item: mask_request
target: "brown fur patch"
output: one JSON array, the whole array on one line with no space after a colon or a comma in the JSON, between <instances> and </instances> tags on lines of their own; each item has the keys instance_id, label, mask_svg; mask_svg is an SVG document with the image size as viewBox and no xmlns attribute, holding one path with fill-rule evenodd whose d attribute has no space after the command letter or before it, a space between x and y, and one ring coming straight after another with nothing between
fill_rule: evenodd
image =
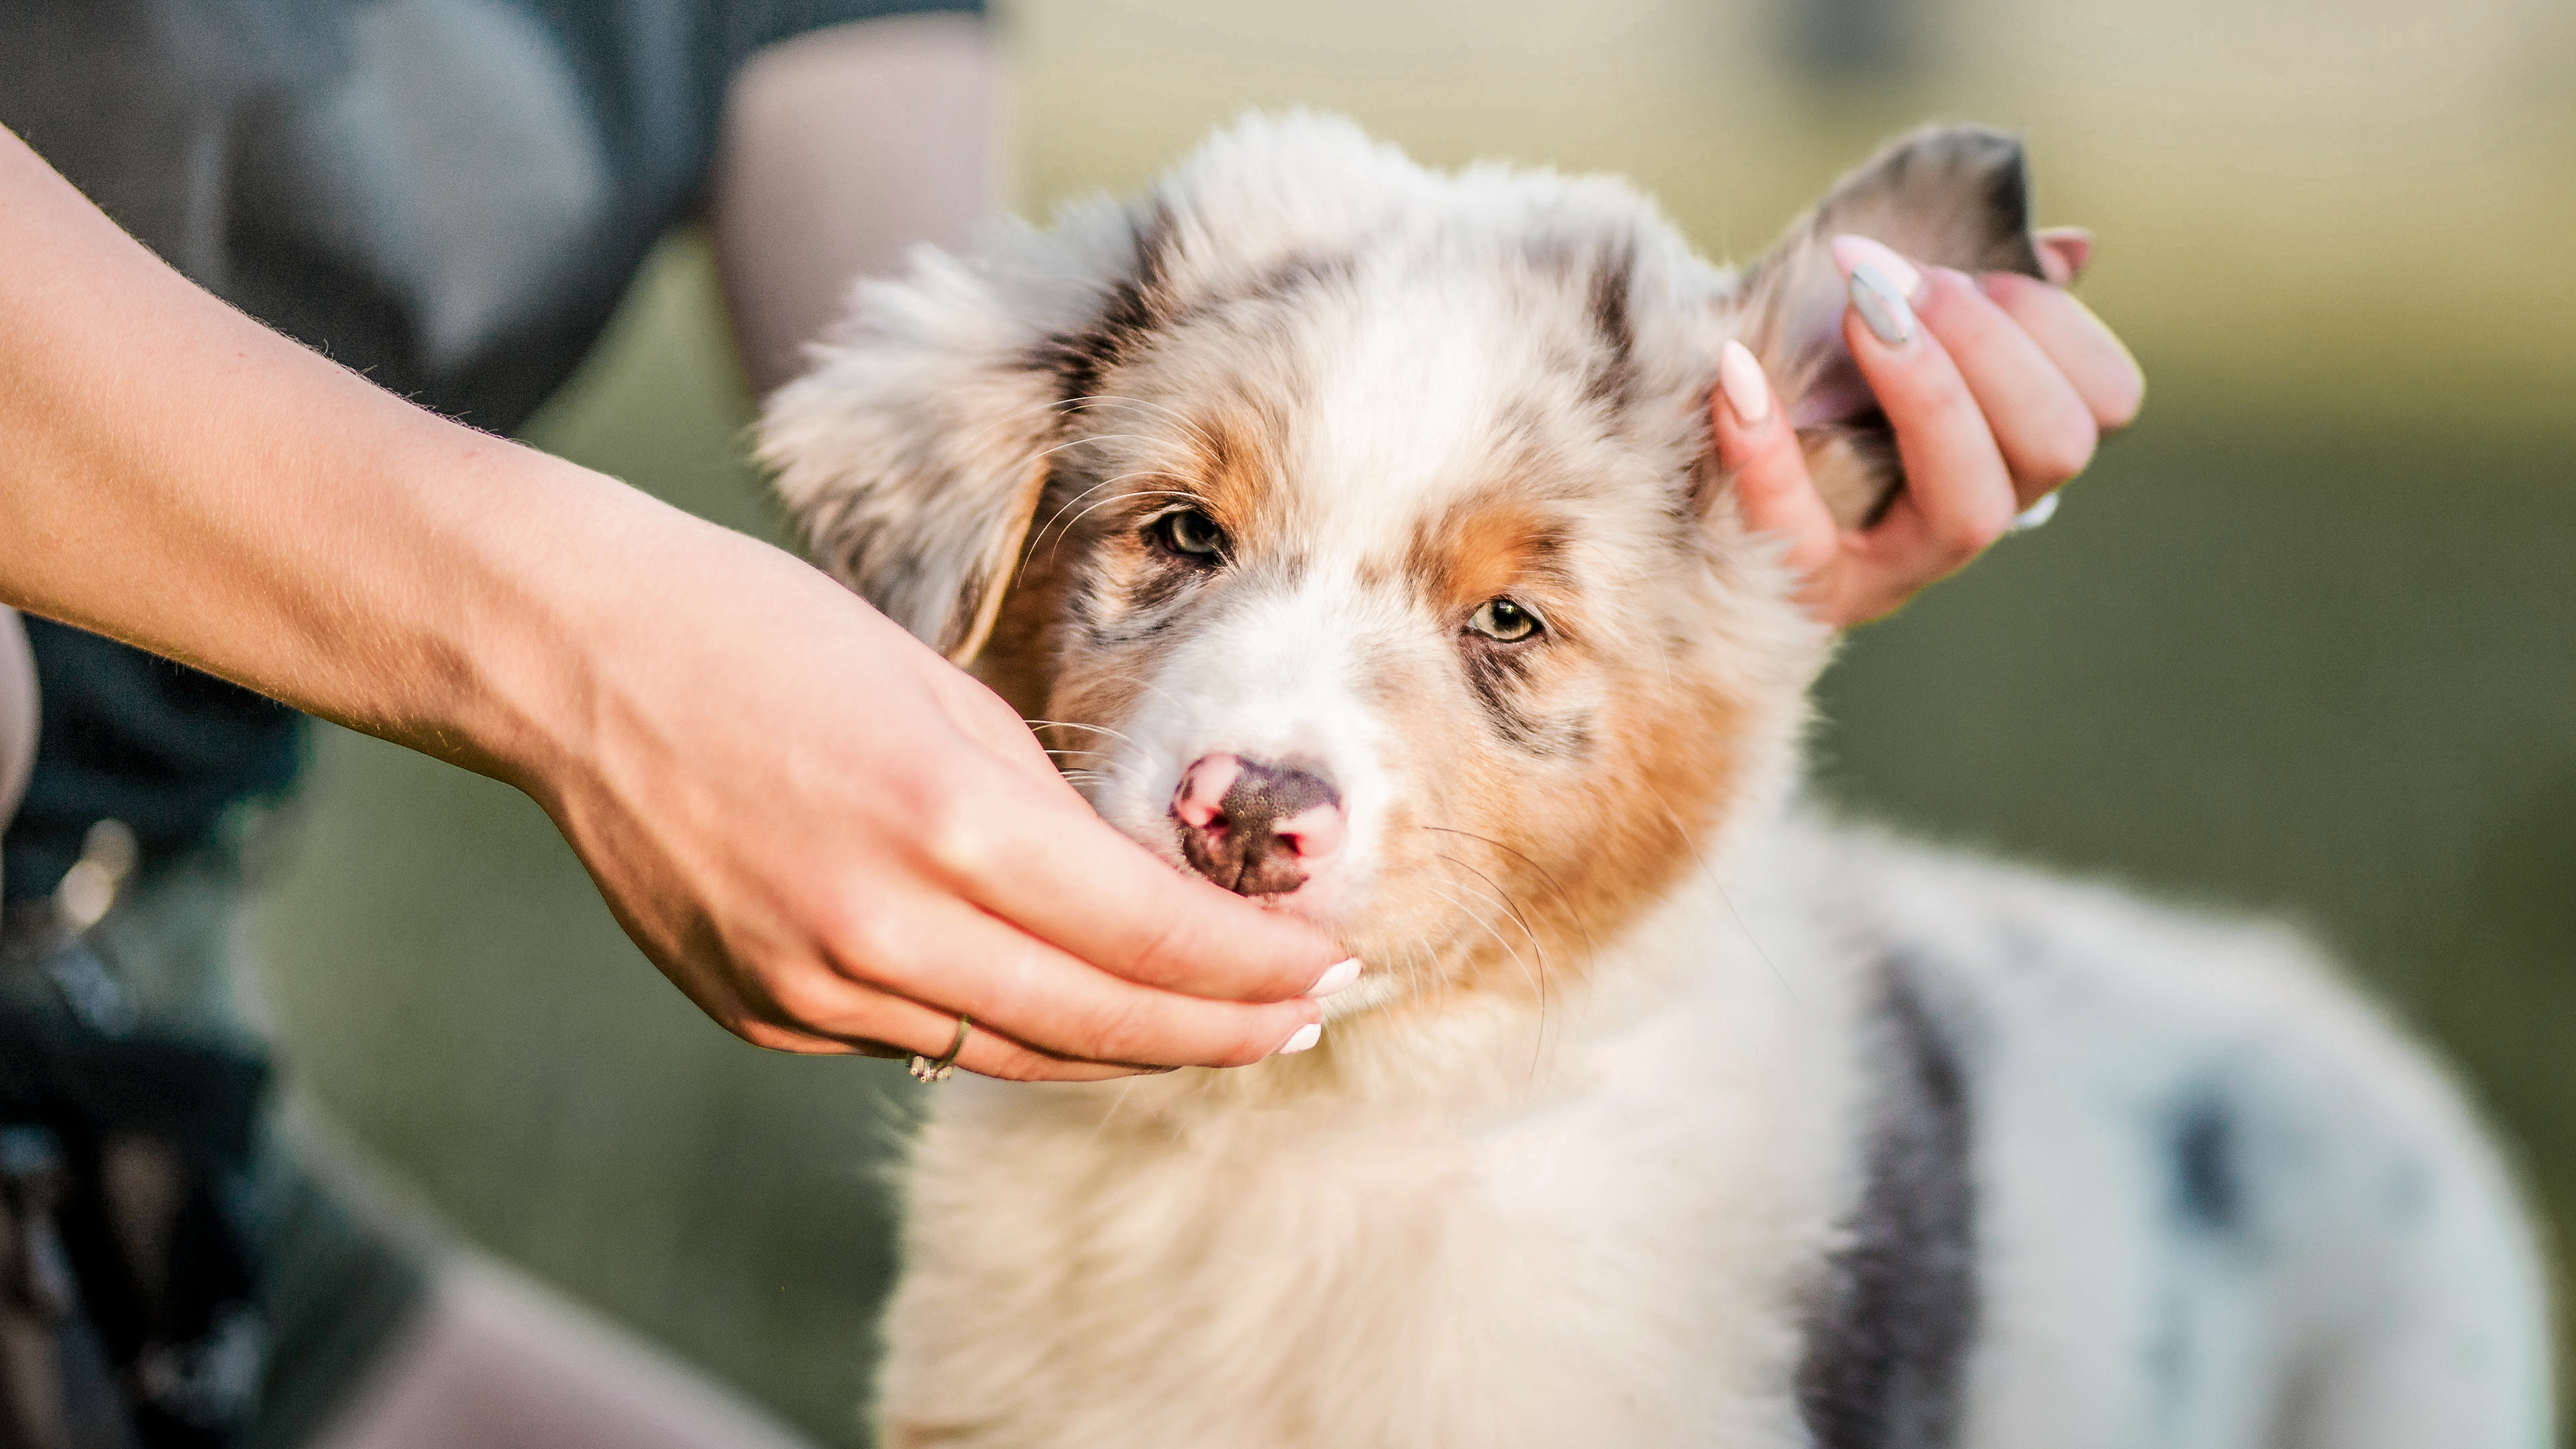
<instances>
[{"instance_id":1,"label":"brown fur patch","mask_svg":"<svg viewBox=\"0 0 2576 1449\"><path fill-rule=\"evenodd\" d=\"M1596 724L1595 746L1579 769L1484 773L1445 816L1425 811L1413 827L1423 840L1419 851L1452 898L1469 903L1485 924L1466 923L1444 951L1444 974L1453 988L1538 1000L1587 976L1594 951L1699 864L1695 843L1735 795L1739 761L1730 746L1743 711L1712 688L1609 714ZM1399 1014L1441 1009L1436 991L1399 1009Z\"/></svg>"},{"instance_id":2,"label":"brown fur patch","mask_svg":"<svg viewBox=\"0 0 2576 1449\"><path fill-rule=\"evenodd\" d=\"M1457 618L1529 581L1548 587L1563 583L1554 566L1568 539L1567 522L1557 510L1530 499L1483 496L1466 499L1418 523L1404 553L1404 575L1440 618Z\"/></svg>"}]
</instances>

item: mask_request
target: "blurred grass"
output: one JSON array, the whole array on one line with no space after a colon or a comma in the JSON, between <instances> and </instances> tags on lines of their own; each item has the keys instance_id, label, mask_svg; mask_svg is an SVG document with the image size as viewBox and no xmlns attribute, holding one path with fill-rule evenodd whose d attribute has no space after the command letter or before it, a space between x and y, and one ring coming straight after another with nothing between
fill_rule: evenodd
<instances>
[{"instance_id":1,"label":"blurred grass","mask_svg":"<svg viewBox=\"0 0 2576 1449\"><path fill-rule=\"evenodd\" d=\"M1940 836L2309 922L2454 1060L2514 1143L2563 1240L2576 1224L2576 1069L2561 1041L2576 1018L2576 554L2576 283L2560 240L2576 219L2576 23L2562 5L2480 0L2427 20L2388 4L2130 8L1960 0L1930 12L1936 44L1914 73L1879 85L1798 83L1777 65L1772 10L1625 0L1590 7L1324 4L1287 11L1106 1L1018 8L1021 167L1032 199L1139 183L1240 107L1302 99L1341 108L1437 162L1490 154L1630 171L1714 252L1748 254L1879 135L1926 115L1978 116L2029 128L2049 220L2092 222L2106 238L2087 296L2135 342L2156 389L2145 422L2107 450L2056 520L1857 638L1826 683L1819 772L1834 797ZM890 1260L873 1166L914 1087L894 1065L759 1054L705 1023L626 943L543 815L508 789L354 735L324 732L306 846L265 912L272 989L302 1082L467 1234L712 1367L831 1443L855 1444L867 1330ZM683 233L658 252L608 340L529 437L728 525L776 540L777 520L743 461L744 405L699 239Z\"/></svg>"}]
</instances>

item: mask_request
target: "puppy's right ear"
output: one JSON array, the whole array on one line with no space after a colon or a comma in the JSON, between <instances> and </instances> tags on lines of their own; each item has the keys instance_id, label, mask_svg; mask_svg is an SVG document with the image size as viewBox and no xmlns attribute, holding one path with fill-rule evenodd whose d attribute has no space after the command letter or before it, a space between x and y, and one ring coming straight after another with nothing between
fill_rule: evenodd
<instances>
[{"instance_id":1,"label":"puppy's right ear","mask_svg":"<svg viewBox=\"0 0 2576 1449\"><path fill-rule=\"evenodd\" d=\"M1742 290L1747 342L1789 406L1817 485L1842 527L1872 519L1904 483L1893 435L1845 345L1841 322L1849 291L1829 251L1832 238L1843 233L1870 237L1916 259L1968 271L2008 271L2039 278L2043 273L2031 233L2030 189L2023 146L2013 135L1977 125L1930 126L1898 139L1846 177L1754 269Z\"/></svg>"},{"instance_id":2,"label":"puppy's right ear","mask_svg":"<svg viewBox=\"0 0 2576 1449\"><path fill-rule=\"evenodd\" d=\"M1056 256L1056 277L1008 277L924 248L907 279L864 285L851 323L818 353L814 370L776 392L764 409L759 452L816 562L911 632L962 665L976 655L992 629L1047 477L1047 454L1064 424L1065 376L1050 360L1048 313L1091 290L1061 270L1072 257Z\"/></svg>"}]
</instances>

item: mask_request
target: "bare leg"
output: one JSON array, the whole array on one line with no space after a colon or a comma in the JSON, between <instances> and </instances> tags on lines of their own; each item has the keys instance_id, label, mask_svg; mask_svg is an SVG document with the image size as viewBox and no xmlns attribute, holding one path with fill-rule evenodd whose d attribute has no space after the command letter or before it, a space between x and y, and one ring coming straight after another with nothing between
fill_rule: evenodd
<instances>
[{"instance_id":1,"label":"bare leg","mask_svg":"<svg viewBox=\"0 0 2576 1449\"><path fill-rule=\"evenodd\" d=\"M924 241L955 247L1000 204L1001 71L992 41L982 23L964 16L927 15L848 23L780 44L755 55L732 84L714 182L713 233L729 311L748 379L758 395L802 371L802 348L844 312L853 278L898 271L909 248Z\"/></svg>"},{"instance_id":2,"label":"bare leg","mask_svg":"<svg viewBox=\"0 0 2576 1449\"><path fill-rule=\"evenodd\" d=\"M314 1449L808 1449L803 1440L689 1369L514 1274L487 1264L456 1260L445 1267L418 1324L373 1370L369 1383Z\"/></svg>"}]
</instances>

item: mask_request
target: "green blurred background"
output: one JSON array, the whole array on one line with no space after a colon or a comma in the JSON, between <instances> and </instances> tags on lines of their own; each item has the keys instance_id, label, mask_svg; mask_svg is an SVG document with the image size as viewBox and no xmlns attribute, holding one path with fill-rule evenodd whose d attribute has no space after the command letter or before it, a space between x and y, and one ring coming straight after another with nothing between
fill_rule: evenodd
<instances>
[{"instance_id":1,"label":"green blurred background","mask_svg":"<svg viewBox=\"0 0 2576 1449\"><path fill-rule=\"evenodd\" d=\"M2148 413L2074 489L2058 519L1856 639L1828 680L1819 769L1837 799L1920 830L2191 899L2284 913L2309 924L2454 1062L2505 1132L2562 1240L2576 1212L2576 654L2576 9L2559 0L2254 0L1726 0L1722 3L1022 3L1002 17L1014 59L1020 204L1136 186L1242 107L1302 102L1344 110L1435 163L1494 156L1633 175L1713 254L1746 256L1880 136L1928 117L1984 119L2026 130L2046 222L2094 225L2103 241L2084 295L2132 341L2152 380ZM268 900L260 927L293 1062L317 1104L461 1233L711 1368L831 1444L857 1444L869 1322L889 1264L879 1164L915 1088L891 1065L764 1055L708 1025L633 952L540 812L510 790L354 735L323 731L304 842ZM599 353L528 436L728 525L779 536L743 450L749 411L724 337L703 241L684 232L661 249Z\"/></svg>"}]
</instances>

